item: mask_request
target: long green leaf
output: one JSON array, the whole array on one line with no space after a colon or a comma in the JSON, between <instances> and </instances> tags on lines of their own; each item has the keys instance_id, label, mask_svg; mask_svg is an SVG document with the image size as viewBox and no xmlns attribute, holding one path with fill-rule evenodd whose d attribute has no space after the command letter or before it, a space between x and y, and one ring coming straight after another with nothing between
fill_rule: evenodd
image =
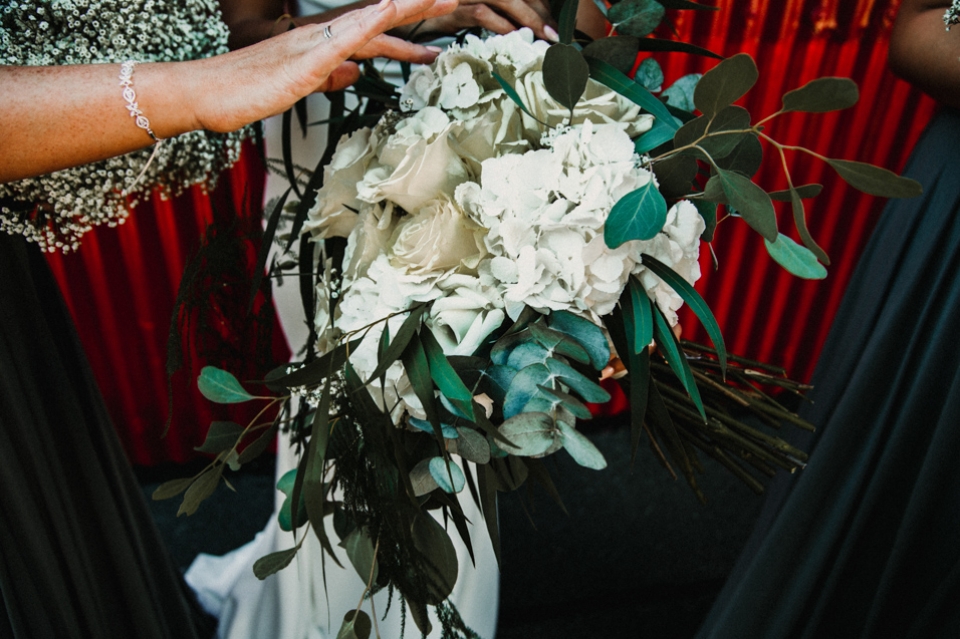
<instances>
[{"instance_id":1,"label":"long green leaf","mask_svg":"<svg viewBox=\"0 0 960 639\"><path fill-rule=\"evenodd\" d=\"M262 238L254 271L247 311L251 312L256 295L260 288L266 265L266 261L275 236L283 208L293 187L288 187L275 205L268 217L268 221Z\"/></svg>"},{"instance_id":2,"label":"long green leaf","mask_svg":"<svg viewBox=\"0 0 960 639\"><path fill-rule=\"evenodd\" d=\"M505 79L496 72L491 73L494 78L512 101L520 107L522 111L531 117L536 119L531 112L527 109L519 95L514 88L507 83Z\"/></svg>"},{"instance_id":3,"label":"long green leaf","mask_svg":"<svg viewBox=\"0 0 960 639\"><path fill-rule=\"evenodd\" d=\"M414 334L409 340L400 358L416 395L420 400L429 422L433 425L438 442L442 445L442 437L441 424L437 407L429 363L420 338Z\"/></svg>"},{"instance_id":4,"label":"long green leaf","mask_svg":"<svg viewBox=\"0 0 960 639\"><path fill-rule=\"evenodd\" d=\"M341 369L346 361L348 354L357 348L363 338L358 338L346 344L341 344L329 352L296 370L272 381L275 384L289 388L301 386L311 386L319 383Z\"/></svg>"},{"instance_id":5,"label":"long green leaf","mask_svg":"<svg viewBox=\"0 0 960 639\"><path fill-rule=\"evenodd\" d=\"M671 114L665 105L648 91L612 66L598 59L587 59L588 65L590 69L591 77L632 101L675 130L680 127L681 122Z\"/></svg>"},{"instance_id":6,"label":"long green leaf","mask_svg":"<svg viewBox=\"0 0 960 639\"><path fill-rule=\"evenodd\" d=\"M652 312L652 303L646 291L637 278L630 276L628 283L630 301L629 308L631 312L624 316L630 318L634 328L632 333L628 333L628 337L632 337L632 346L631 350L635 355L646 349L653 339L654 326ZM644 255L644 265L648 256Z\"/></svg>"},{"instance_id":7,"label":"long green leaf","mask_svg":"<svg viewBox=\"0 0 960 639\"><path fill-rule=\"evenodd\" d=\"M211 366L204 366L198 378L197 384L201 393L209 400L218 403L241 403L255 398L242 387L236 377L224 370Z\"/></svg>"},{"instance_id":8,"label":"long green leaf","mask_svg":"<svg viewBox=\"0 0 960 639\"><path fill-rule=\"evenodd\" d=\"M667 321L658 307L654 306L655 338L657 344L667 359L668 363L687 391L700 413L702 418L706 421L705 411L699 390L685 355L681 350L677 341Z\"/></svg>"},{"instance_id":9,"label":"long green leaf","mask_svg":"<svg viewBox=\"0 0 960 639\"><path fill-rule=\"evenodd\" d=\"M722 189L730 204L754 230L769 241L775 241L778 233L776 215L771 199L767 193L748 178L737 172L720 169L715 166Z\"/></svg>"},{"instance_id":10,"label":"long green leaf","mask_svg":"<svg viewBox=\"0 0 960 639\"><path fill-rule=\"evenodd\" d=\"M689 283L673 270L652 256L644 254L641 263L668 284L685 302L701 321L715 347L720 364L722 375L725 379L726 373L727 355L724 340L718 324L712 312L707 304L695 289Z\"/></svg>"},{"instance_id":11,"label":"long green leaf","mask_svg":"<svg viewBox=\"0 0 960 639\"><path fill-rule=\"evenodd\" d=\"M429 363L431 377L441 393L473 422L477 421L474 412L473 395L450 364L440 345L428 327L420 331L419 336Z\"/></svg>"},{"instance_id":12,"label":"long green leaf","mask_svg":"<svg viewBox=\"0 0 960 639\"><path fill-rule=\"evenodd\" d=\"M765 247L772 258L789 272L801 278L817 280L827 277L827 270L810 250L803 246L797 244L788 237L781 234L773 244L765 240Z\"/></svg>"},{"instance_id":13,"label":"long green leaf","mask_svg":"<svg viewBox=\"0 0 960 639\"><path fill-rule=\"evenodd\" d=\"M825 251L817 244L807 226L804 206L799 192L791 187L790 192L792 210L795 224L805 247L811 251L819 261L826 265L830 264L829 258ZM783 236L778 234L778 240Z\"/></svg>"},{"instance_id":14,"label":"long green leaf","mask_svg":"<svg viewBox=\"0 0 960 639\"><path fill-rule=\"evenodd\" d=\"M379 378L402 354L413 336L419 328L422 315L427 309L426 305L412 308L409 315L403 323L394 338L386 349L384 358L378 361L378 365L365 383L367 384Z\"/></svg>"}]
</instances>

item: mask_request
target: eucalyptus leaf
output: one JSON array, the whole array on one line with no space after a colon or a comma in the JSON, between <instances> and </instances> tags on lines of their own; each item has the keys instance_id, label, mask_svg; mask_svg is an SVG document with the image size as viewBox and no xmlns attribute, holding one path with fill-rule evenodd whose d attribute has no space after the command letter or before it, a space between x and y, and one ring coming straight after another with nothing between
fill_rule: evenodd
<instances>
[{"instance_id":1,"label":"eucalyptus leaf","mask_svg":"<svg viewBox=\"0 0 960 639\"><path fill-rule=\"evenodd\" d=\"M830 261L828 256L824 250L817 244L807 226L804 206L801 197L795 190L791 190L791 204L795 225L797 229L804 246L812 252L816 259L825 265L829 265Z\"/></svg>"},{"instance_id":2,"label":"eucalyptus leaf","mask_svg":"<svg viewBox=\"0 0 960 639\"><path fill-rule=\"evenodd\" d=\"M293 187L291 185L274 204L272 211L267 217L268 221L262 238L252 279L247 312L251 312L262 281L270 248L273 244L276 231L283 208Z\"/></svg>"},{"instance_id":3,"label":"eucalyptus leaf","mask_svg":"<svg viewBox=\"0 0 960 639\"><path fill-rule=\"evenodd\" d=\"M541 455L553 445L558 435L553 419L546 413L526 412L514 416L504 422L499 429L501 434L508 438L513 445L501 444L503 449L515 455L526 456L534 456Z\"/></svg>"},{"instance_id":4,"label":"eucalyptus leaf","mask_svg":"<svg viewBox=\"0 0 960 639\"><path fill-rule=\"evenodd\" d=\"M719 175L713 175L708 180L703 190L702 198L709 202L727 204L729 203L728 198L723 188L723 184Z\"/></svg>"},{"instance_id":5,"label":"eucalyptus leaf","mask_svg":"<svg viewBox=\"0 0 960 639\"><path fill-rule=\"evenodd\" d=\"M490 379L493 383L488 391L495 402L502 404L505 400L505 396L511 385L518 371L511 367L504 365L497 365L492 367L487 371Z\"/></svg>"},{"instance_id":6,"label":"eucalyptus leaf","mask_svg":"<svg viewBox=\"0 0 960 639\"><path fill-rule=\"evenodd\" d=\"M428 465L430 473L440 489L447 493L458 493L463 490L465 483L465 478L463 473L459 466L451 460L446 460L442 457L434 457L428 460Z\"/></svg>"},{"instance_id":7,"label":"eucalyptus leaf","mask_svg":"<svg viewBox=\"0 0 960 639\"><path fill-rule=\"evenodd\" d=\"M561 405L574 416L579 419L588 420L593 417L589 410L582 402L572 395L559 390L544 386L540 386L541 392L552 397L555 405Z\"/></svg>"},{"instance_id":8,"label":"eucalyptus leaf","mask_svg":"<svg viewBox=\"0 0 960 639\"><path fill-rule=\"evenodd\" d=\"M489 462L491 457L490 445L485 437L473 429L466 427L457 427L458 439L451 441L451 451L459 455L469 461L479 464L485 464Z\"/></svg>"},{"instance_id":9,"label":"eucalyptus leaf","mask_svg":"<svg viewBox=\"0 0 960 639\"><path fill-rule=\"evenodd\" d=\"M661 194L666 198L679 198L689 194L693 188L698 169L697 161L692 157L680 154L676 154L652 163L652 169L656 176Z\"/></svg>"},{"instance_id":10,"label":"eucalyptus leaf","mask_svg":"<svg viewBox=\"0 0 960 639\"><path fill-rule=\"evenodd\" d=\"M191 515L196 512L203 500L211 496L217 487L222 476L224 467L223 465L217 465L204 471L187 489L182 502L177 513L178 518L181 514Z\"/></svg>"},{"instance_id":11,"label":"eucalyptus leaf","mask_svg":"<svg viewBox=\"0 0 960 639\"><path fill-rule=\"evenodd\" d=\"M254 564L253 571L258 579L263 580L281 570L291 563L297 552L298 547L271 553L257 560Z\"/></svg>"},{"instance_id":12,"label":"eucalyptus leaf","mask_svg":"<svg viewBox=\"0 0 960 639\"><path fill-rule=\"evenodd\" d=\"M239 464L245 464L255 459L261 455L274 440L278 429L276 421L270 428L264 430L255 440L244 447L237 460Z\"/></svg>"},{"instance_id":13,"label":"eucalyptus leaf","mask_svg":"<svg viewBox=\"0 0 960 639\"><path fill-rule=\"evenodd\" d=\"M548 325L553 329L569 335L585 348L589 355L591 364L596 370L601 370L608 362L610 358L610 349L606 337L600 327L588 320L567 311L555 311L548 316Z\"/></svg>"},{"instance_id":14,"label":"eucalyptus leaf","mask_svg":"<svg viewBox=\"0 0 960 639\"><path fill-rule=\"evenodd\" d=\"M201 370L197 383L200 391L205 397L211 401L224 404L245 402L255 398L242 387L237 379L231 373L212 366L205 366Z\"/></svg>"},{"instance_id":15,"label":"eucalyptus leaf","mask_svg":"<svg viewBox=\"0 0 960 639\"><path fill-rule=\"evenodd\" d=\"M731 152L724 157L716 159L716 164L719 168L737 172L751 179L758 171L762 163L763 155L763 148L756 134L750 134L739 138L738 142Z\"/></svg>"},{"instance_id":16,"label":"eucalyptus leaf","mask_svg":"<svg viewBox=\"0 0 960 639\"><path fill-rule=\"evenodd\" d=\"M635 81L640 83L649 91L653 93L661 92L664 79L664 75L661 67L657 61L652 57L648 57L641 62L634 77ZM634 45L634 56L635 58L636 45Z\"/></svg>"},{"instance_id":17,"label":"eucalyptus leaf","mask_svg":"<svg viewBox=\"0 0 960 639\"><path fill-rule=\"evenodd\" d=\"M522 369L533 364L544 364L551 354L551 352L541 344L533 341L518 344L511 352L506 364L509 367L518 370ZM532 336L527 332L523 334L532 339Z\"/></svg>"},{"instance_id":18,"label":"eucalyptus leaf","mask_svg":"<svg viewBox=\"0 0 960 639\"><path fill-rule=\"evenodd\" d=\"M629 74L635 63L638 47L639 39L632 36L613 36L595 40L584 47L582 53L584 57L597 59L605 62L625 74ZM650 65L641 64L641 68L646 73L652 73ZM640 82L649 90L658 92L659 88L653 88L645 83ZM659 66L653 61L654 66L659 70ZM640 77L640 70L637 75Z\"/></svg>"},{"instance_id":19,"label":"eucalyptus leaf","mask_svg":"<svg viewBox=\"0 0 960 639\"><path fill-rule=\"evenodd\" d=\"M619 34L640 37L648 35L659 25L665 14L664 6L655 0L622 0L609 8L606 18L612 23L614 28Z\"/></svg>"},{"instance_id":20,"label":"eucalyptus leaf","mask_svg":"<svg viewBox=\"0 0 960 639\"><path fill-rule=\"evenodd\" d=\"M568 44L557 43L549 47L544 55L542 67L542 73L544 86L549 94L559 103L572 111L585 90L589 75L589 68L586 61L580 51Z\"/></svg>"},{"instance_id":21,"label":"eucalyptus leaf","mask_svg":"<svg viewBox=\"0 0 960 639\"><path fill-rule=\"evenodd\" d=\"M814 198L819 195L822 191L824 185L818 184L808 184L799 186L794 189L801 199L806 199ZM785 190L772 192L768 193L772 200L786 202L791 202L791 190Z\"/></svg>"},{"instance_id":22,"label":"eucalyptus leaf","mask_svg":"<svg viewBox=\"0 0 960 639\"><path fill-rule=\"evenodd\" d=\"M813 252L784 235L780 234L775 242L765 241L765 247L772 258L790 273L802 278L815 280L824 279L828 274L826 269L817 259Z\"/></svg>"},{"instance_id":23,"label":"eucalyptus leaf","mask_svg":"<svg viewBox=\"0 0 960 639\"><path fill-rule=\"evenodd\" d=\"M441 525L428 514L423 513L415 517L412 527L412 535L415 547L420 551L427 565L427 570L424 576L428 582L426 603L430 605L439 605L452 591L458 575L458 563L456 551L448 535Z\"/></svg>"},{"instance_id":24,"label":"eucalyptus leaf","mask_svg":"<svg viewBox=\"0 0 960 639\"><path fill-rule=\"evenodd\" d=\"M244 428L237 423L226 421L213 421L210 426L204 442L201 446L195 447L195 451L213 454L219 453L234 447L239 441L244 432Z\"/></svg>"},{"instance_id":25,"label":"eucalyptus leaf","mask_svg":"<svg viewBox=\"0 0 960 639\"><path fill-rule=\"evenodd\" d=\"M357 528L346 537L341 544L354 568L364 583L376 583L379 570L376 559L374 543L363 528ZM371 570L373 574L371 579Z\"/></svg>"},{"instance_id":26,"label":"eucalyptus leaf","mask_svg":"<svg viewBox=\"0 0 960 639\"><path fill-rule=\"evenodd\" d=\"M758 78L758 70L753 60L748 54L740 53L724 60L704 75L697 84L694 94L694 102L696 106L706 117L711 118L724 108L732 104L750 90L755 84Z\"/></svg>"},{"instance_id":27,"label":"eucalyptus leaf","mask_svg":"<svg viewBox=\"0 0 960 639\"><path fill-rule=\"evenodd\" d=\"M782 112L798 112L821 113L845 109L853 106L859 101L859 91L856 83L849 78L829 77L822 77L813 80L800 88L790 91L783 96L783 103Z\"/></svg>"},{"instance_id":28,"label":"eucalyptus leaf","mask_svg":"<svg viewBox=\"0 0 960 639\"><path fill-rule=\"evenodd\" d=\"M614 249L631 240L650 240L660 232L666 222L667 212L667 203L651 179L647 184L623 196L612 208L604 226L604 240L608 248Z\"/></svg>"},{"instance_id":29,"label":"eucalyptus leaf","mask_svg":"<svg viewBox=\"0 0 960 639\"><path fill-rule=\"evenodd\" d=\"M694 102L694 92L702 74L696 73L683 76L662 92L662 96L670 106L684 111L693 112L696 108Z\"/></svg>"},{"instance_id":30,"label":"eucalyptus leaf","mask_svg":"<svg viewBox=\"0 0 960 639\"><path fill-rule=\"evenodd\" d=\"M439 485L433 476L430 466L431 458L420 460L410 471L409 476L414 492L415 496L419 497L430 493L439 488Z\"/></svg>"},{"instance_id":31,"label":"eucalyptus leaf","mask_svg":"<svg viewBox=\"0 0 960 639\"><path fill-rule=\"evenodd\" d=\"M569 45L573 42L576 22L580 0L564 0L563 6L558 17L558 36L561 43Z\"/></svg>"},{"instance_id":32,"label":"eucalyptus leaf","mask_svg":"<svg viewBox=\"0 0 960 639\"><path fill-rule=\"evenodd\" d=\"M717 173L724 192L730 205L734 207L749 225L766 239L774 241L778 235L776 215L771 199L767 193L748 178L736 172L719 169Z\"/></svg>"},{"instance_id":33,"label":"eucalyptus leaf","mask_svg":"<svg viewBox=\"0 0 960 639\"><path fill-rule=\"evenodd\" d=\"M563 447L579 465L590 469L599 470L606 468L607 462L597 447L585 436L574 428L561 421L558 425L563 438Z\"/></svg>"},{"instance_id":34,"label":"eucalyptus leaf","mask_svg":"<svg viewBox=\"0 0 960 639\"><path fill-rule=\"evenodd\" d=\"M152 493L152 500L165 500L176 496L188 489L195 479L194 477L188 477L171 480L163 483Z\"/></svg>"},{"instance_id":35,"label":"eucalyptus leaf","mask_svg":"<svg viewBox=\"0 0 960 639\"><path fill-rule=\"evenodd\" d=\"M321 392L320 401L313 420L310 439L306 452L306 464L304 465L302 493L310 524L322 547L333 559L339 565L326 533L324 518L326 514L326 491L324 481L326 454L330 432L329 416L331 396L331 381L328 376ZM292 494L297 493L295 488Z\"/></svg>"},{"instance_id":36,"label":"eucalyptus leaf","mask_svg":"<svg viewBox=\"0 0 960 639\"><path fill-rule=\"evenodd\" d=\"M370 617L363 611L358 609L348 612L345 616L336 639L369 639L372 628L372 623Z\"/></svg>"},{"instance_id":37,"label":"eucalyptus leaf","mask_svg":"<svg viewBox=\"0 0 960 639\"><path fill-rule=\"evenodd\" d=\"M292 495L297 474L299 469L294 468L283 475L277 483L277 489L284 494L286 498L282 504L277 516L279 528L286 532L291 532L293 528ZM309 520L302 490L299 496L297 522L301 524Z\"/></svg>"},{"instance_id":38,"label":"eucalyptus leaf","mask_svg":"<svg viewBox=\"0 0 960 639\"><path fill-rule=\"evenodd\" d=\"M548 384L552 375L545 364L533 364L520 370L513 378L507 391L502 408L504 416L508 420L522 411L524 406L538 393L538 386Z\"/></svg>"},{"instance_id":39,"label":"eucalyptus leaf","mask_svg":"<svg viewBox=\"0 0 960 639\"><path fill-rule=\"evenodd\" d=\"M428 421L411 416L408 418L408 422L412 427L432 435L435 434L435 429ZM454 439L458 437L458 430L449 424L441 423L441 430L442 436L446 439Z\"/></svg>"},{"instance_id":40,"label":"eucalyptus leaf","mask_svg":"<svg viewBox=\"0 0 960 639\"><path fill-rule=\"evenodd\" d=\"M918 196L922 193L922 186L915 180L899 176L891 171L866 163L845 160L827 159L828 164L851 186L865 193L881 197L894 198L906 198Z\"/></svg>"},{"instance_id":41,"label":"eucalyptus leaf","mask_svg":"<svg viewBox=\"0 0 960 639\"><path fill-rule=\"evenodd\" d=\"M549 350L550 355L556 353L584 364L590 364L590 356L581 345L561 332L550 329L545 324L535 323L529 326L530 334L538 343Z\"/></svg>"},{"instance_id":42,"label":"eucalyptus leaf","mask_svg":"<svg viewBox=\"0 0 960 639\"><path fill-rule=\"evenodd\" d=\"M586 401L592 403L604 403L610 400L610 394L600 386L567 364L556 359L551 359L546 363L550 373L579 394Z\"/></svg>"}]
</instances>

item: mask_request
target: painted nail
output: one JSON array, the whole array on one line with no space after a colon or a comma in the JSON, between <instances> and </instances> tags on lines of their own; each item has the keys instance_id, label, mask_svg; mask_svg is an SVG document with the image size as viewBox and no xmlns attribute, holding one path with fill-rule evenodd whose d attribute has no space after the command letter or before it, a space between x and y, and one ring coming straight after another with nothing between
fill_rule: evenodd
<instances>
[{"instance_id":1,"label":"painted nail","mask_svg":"<svg viewBox=\"0 0 960 639\"><path fill-rule=\"evenodd\" d=\"M559 34L549 25L544 27L544 32L546 36L546 39L552 42L559 42Z\"/></svg>"},{"instance_id":2,"label":"painted nail","mask_svg":"<svg viewBox=\"0 0 960 639\"><path fill-rule=\"evenodd\" d=\"M389 7L392 2L392 0L381 0L377 6L377 10L379 11L383 11L388 7Z\"/></svg>"},{"instance_id":3,"label":"painted nail","mask_svg":"<svg viewBox=\"0 0 960 639\"><path fill-rule=\"evenodd\" d=\"M443 50L441 47L429 45L424 47L429 51L440 54Z\"/></svg>"}]
</instances>

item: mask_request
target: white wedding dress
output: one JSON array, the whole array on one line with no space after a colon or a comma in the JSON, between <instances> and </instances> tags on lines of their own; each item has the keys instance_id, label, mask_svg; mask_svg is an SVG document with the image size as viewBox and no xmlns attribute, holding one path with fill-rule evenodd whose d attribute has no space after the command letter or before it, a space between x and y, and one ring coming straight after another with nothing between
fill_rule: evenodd
<instances>
[{"instance_id":1,"label":"white wedding dress","mask_svg":"<svg viewBox=\"0 0 960 639\"><path fill-rule=\"evenodd\" d=\"M335 639L345 613L356 608L365 585L340 548L334 546L343 569L326 557L326 589L324 583L320 544L311 532L291 565L262 581L253 574L252 567L258 557L295 546L294 535L281 530L275 517L285 497L277 491L273 516L253 541L223 556L199 555L185 575L206 610L219 618L219 639ZM466 548L451 523L448 528L457 551L460 569L459 577L450 598L468 626L485 639L493 639L496 627L499 590L499 574L495 557L480 511L467 492L459 496L465 515L471 523L469 528L476 559L474 568ZM292 349L298 349L308 339L297 285L289 279L285 286L275 287L274 296L280 319ZM326 127L310 127L307 138L302 140L294 124L294 161L299 165L314 168L326 145ZM388 611L386 591L374 598L380 636L384 639L397 639L401 633L401 607L395 597ZM265 135L268 158L281 156L280 117L267 120ZM295 467L298 460L283 436L278 443L276 479ZM326 119L327 99L319 94L309 99L309 121ZM271 174L267 181L267 201L286 190L285 178ZM413 638L421 636L408 612L405 622L405 636ZM301 16L324 10L323 5L301 1ZM431 613L434 631L428 636L432 639L440 636L439 623ZM331 518L327 518L329 537L335 541ZM369 602L365 601L363 610L370 612Z\"/></svg>"}]
</instances>

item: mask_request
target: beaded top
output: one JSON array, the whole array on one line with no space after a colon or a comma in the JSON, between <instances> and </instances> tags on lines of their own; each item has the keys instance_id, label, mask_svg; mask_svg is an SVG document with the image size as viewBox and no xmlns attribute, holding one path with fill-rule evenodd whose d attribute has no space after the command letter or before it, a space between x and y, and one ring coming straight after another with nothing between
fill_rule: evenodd
<instances>
[{"instance_id":1,"label":"beaded top","mask_svg":"<svg viewBox=\"0 0 960 639\"><path fill-rule=\"evenodd\" d=\"M228 29L223 22L216 0L0 0L0 64L36 66L45 65L193 60L227 52ZM195 184L213 185L218 175L239 157L240 145L248 130L224 134L196 131L164 141L142 178L134 184L154 149L148 148L115 158L0 185L0 231L22 235L48 251L77 249L80 237L95 225L123 223L131 208L155 190L162 196L172 196ZM124 109L123 98L117 93L118 109Z\"/></svg>"}]
</instances>

